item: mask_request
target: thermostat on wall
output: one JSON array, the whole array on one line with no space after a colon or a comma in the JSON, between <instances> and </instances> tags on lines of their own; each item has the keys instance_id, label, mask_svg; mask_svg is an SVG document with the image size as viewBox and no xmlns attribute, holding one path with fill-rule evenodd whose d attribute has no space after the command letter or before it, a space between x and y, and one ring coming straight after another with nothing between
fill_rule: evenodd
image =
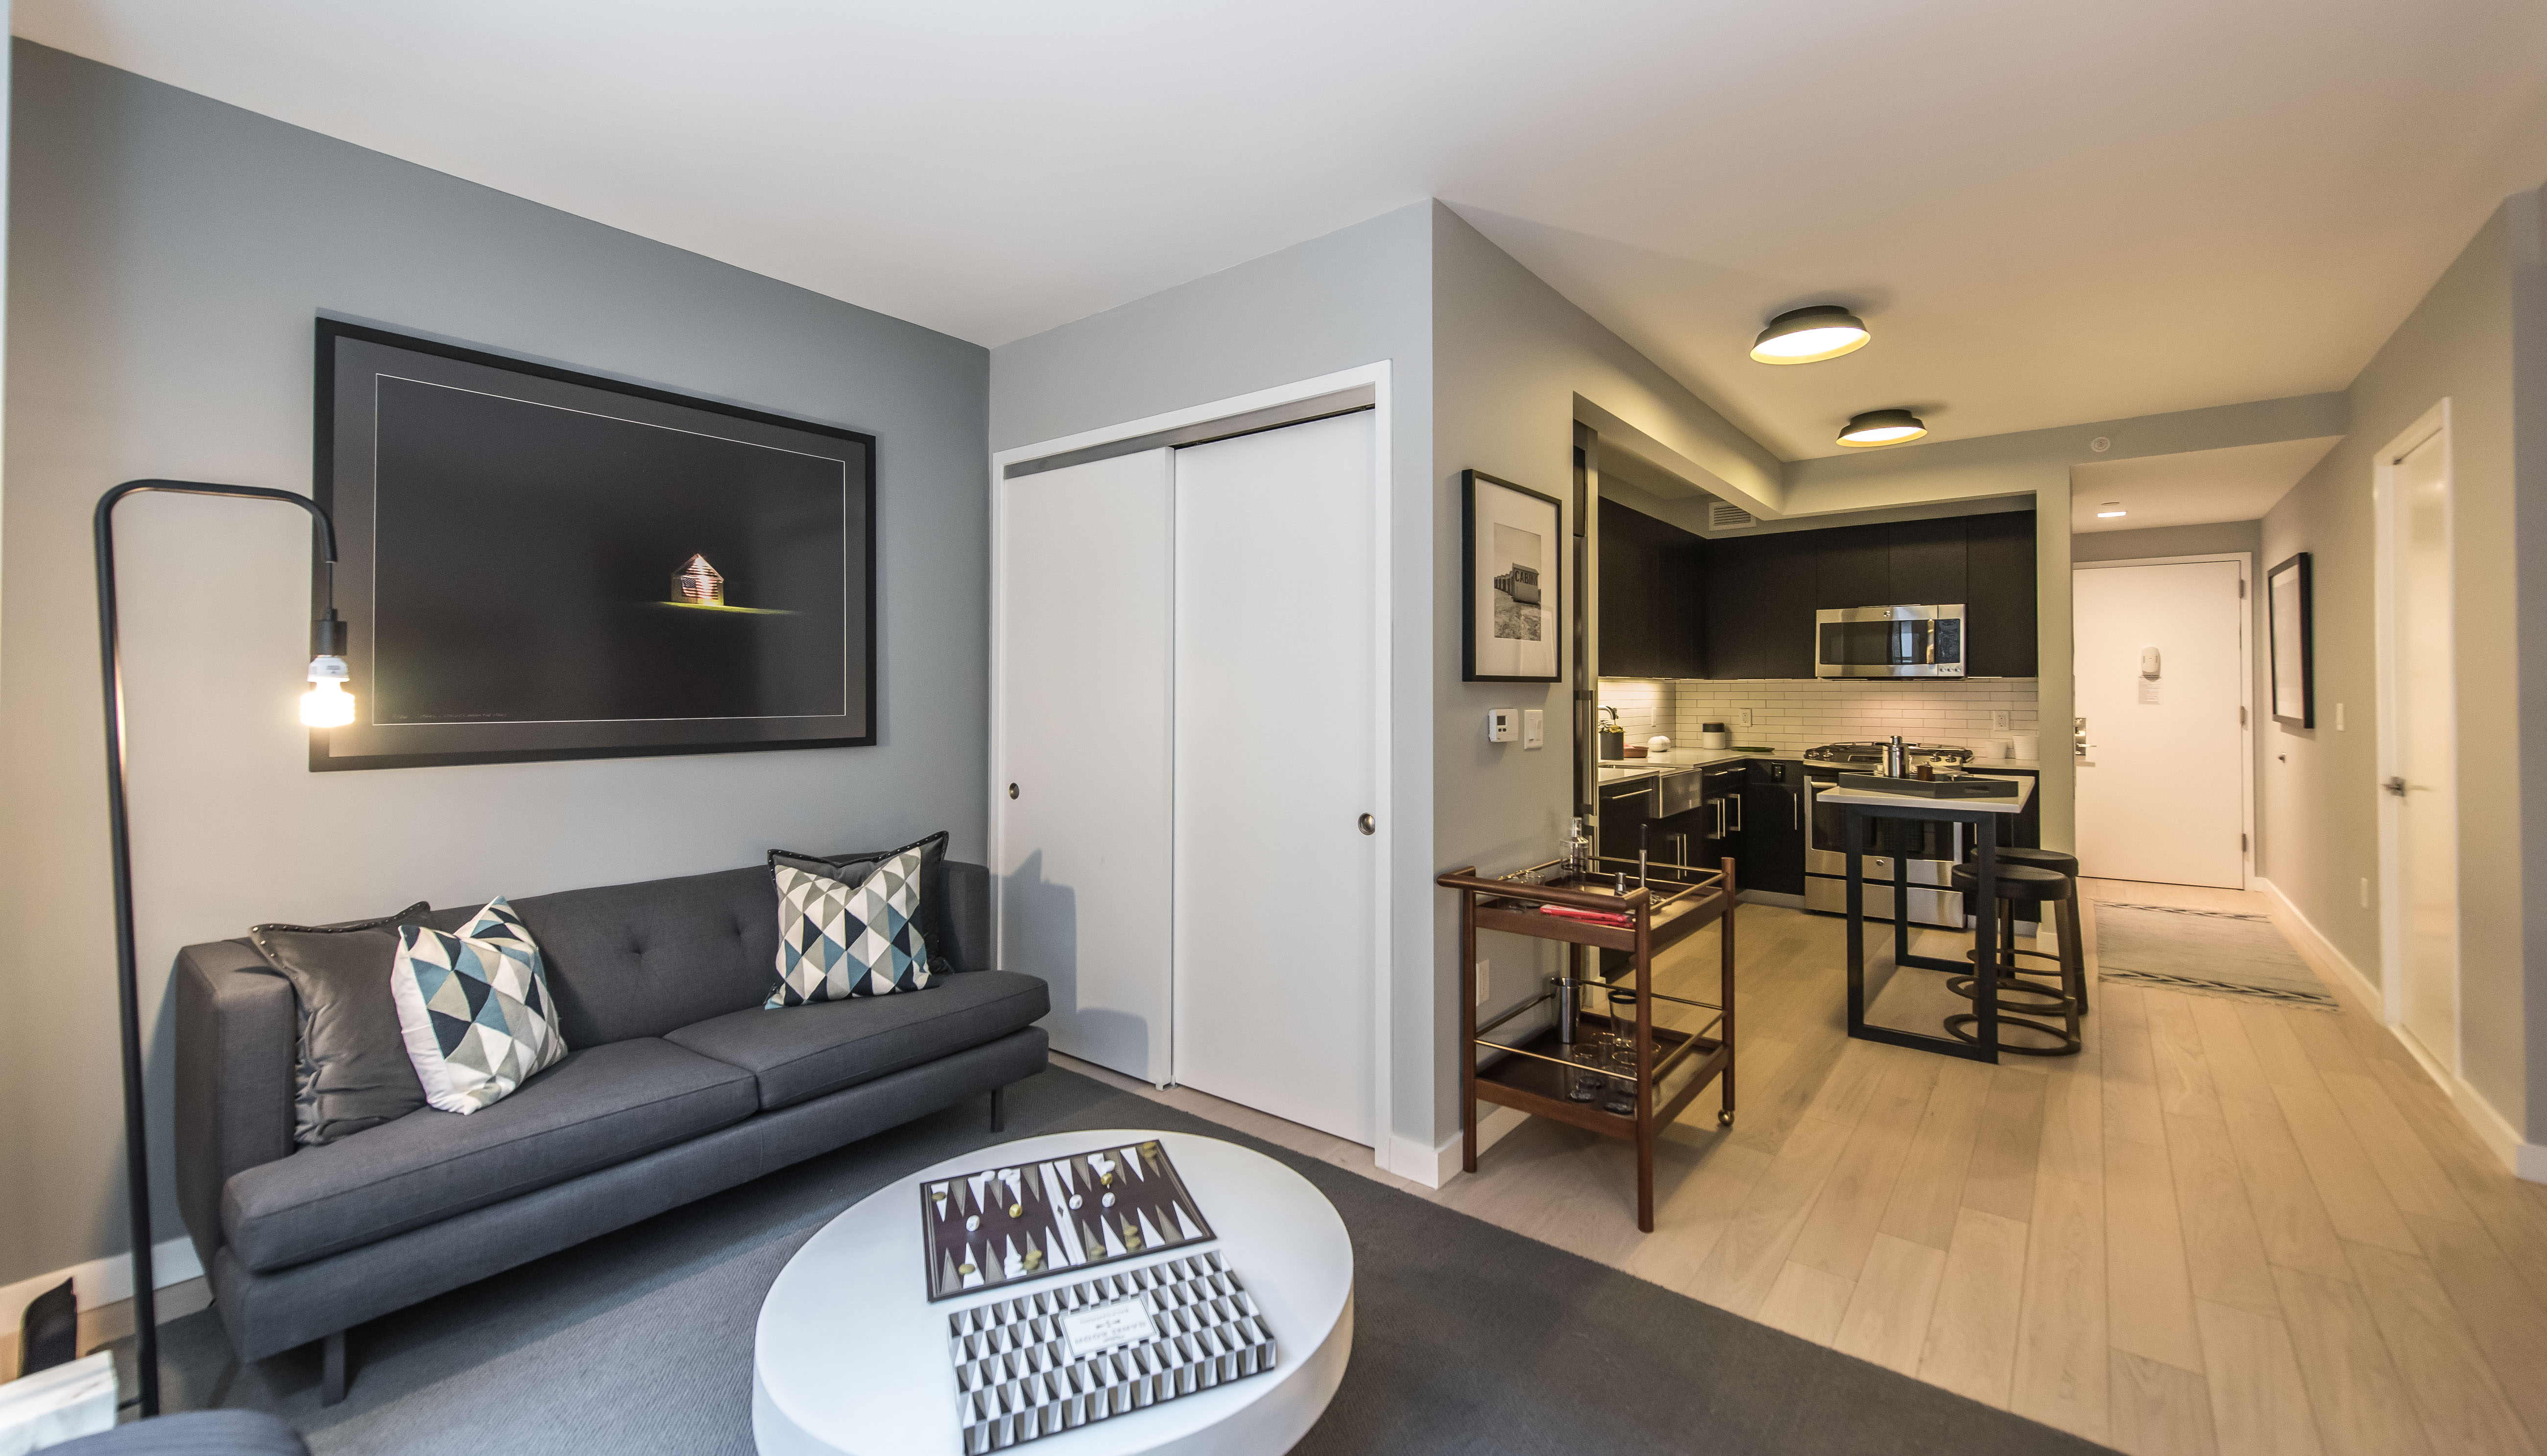
<instances>
[{"instance_id":1,"label":"thermostat on wall","mask_svg":"<svg viewBox=\"0 0 2547 1456\"><path fill-rule=\"evenodd\" d=\"M1512 742L1518 735L1518 725L1519 715L1517 709L1490 709L1488 724L1488 740L1494 742Z\"/></svg>"}]
</instances>

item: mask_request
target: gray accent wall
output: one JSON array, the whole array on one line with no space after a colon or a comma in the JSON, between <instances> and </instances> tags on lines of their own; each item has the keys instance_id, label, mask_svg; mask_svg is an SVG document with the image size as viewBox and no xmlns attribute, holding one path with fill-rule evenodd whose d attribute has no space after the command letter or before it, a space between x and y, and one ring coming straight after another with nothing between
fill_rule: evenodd
<instances>
[{"instance_id":1,"label":"gray accent wall","mask_svg":"<svg viewBox=\"0 0 2547 1456\"><path fill-rule=\"evenodd\" d=\"M0 971L0 1284L126 1248L89 515L100 492L124 478L155 476L310 488L313 316L326 313L866 432L879 437L882 739L878 747L312 774L295 713L307 651L307 527L297 511L251 503L141 496L121 511L140 956L150 1049L161 1240L181 1230L169 1193L167 972L180 944L240 934L251 922L376 916L422 898L441 905L746 865L776 845L816 851L902 841L943 826L964 858L982 854L985 822L987 351L962 341L67 54L18 42L12 126L5 513L0 520L0 918L12 927Z\"/></svg>"},{"instance_id":2,"label":"gray accent wall","mask_svg":"<svg viewBox=\"0 0 2547 1456\"><path fill-rule=\"evenodd\" d=\"M2525 558L2519 530L2536 535L2535 503L2547 480L2522 477L2529 508L2515 510L2514 277L2522 265L2533 269L2537 192L2514 196L2482 228L2348 388L2350 433L2263 518L2265 566L2303 551L2313 553L2317 728L2304 730L2266 721L2261 792L2270 853L2262 872L2368 982L2382 980L2377 900L2361 905L2359 881L2378 876L2374 456L2444 396L2451 400L2454 473L2463 1079L2514 1130L2534 1141L2547 1059L2531 1051L2546 1044L2547 951L2530 951L2524 889L2543 866L2523 867L2523 800L2545 776L2523 756L2522 694L2538 690L2514 630L2547 562ZM2532 252L2524 264L2516 254L2526 209ZM2333 728L2336 703L2347 705L2347 728ZM2541 387L2533 346L2528 386ZM2533 394L2529 426L2542 425Z\"/></svg>"}]
</instances>

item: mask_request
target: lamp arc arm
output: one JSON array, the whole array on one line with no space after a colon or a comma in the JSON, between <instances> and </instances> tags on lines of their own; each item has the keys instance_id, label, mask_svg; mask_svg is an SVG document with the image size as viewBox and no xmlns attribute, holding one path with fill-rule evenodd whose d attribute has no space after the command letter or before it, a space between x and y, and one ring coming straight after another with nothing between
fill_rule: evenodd
<instances>
[{"instance_id":1,"label":"lamp arc arm","mask_svg":"<svg viewBox=\"0 0 2547 1456\"><path fill-rule=\"evenodd\" d=\"M131 1234L139 1415L157 1414L160 1403L142 1051L125 772L124 697L121 672L113 529L113 510L128 495L152 492L269 500L301 506L310 515L323 570L325 608L318 630L341 642L342 624L335 620L332 585L338 551L331 518L312 498L277 488L143 478L122 482L99 498L94 521L114 899L116 917L129 1224Z\"/></svg>"}]
</instances>

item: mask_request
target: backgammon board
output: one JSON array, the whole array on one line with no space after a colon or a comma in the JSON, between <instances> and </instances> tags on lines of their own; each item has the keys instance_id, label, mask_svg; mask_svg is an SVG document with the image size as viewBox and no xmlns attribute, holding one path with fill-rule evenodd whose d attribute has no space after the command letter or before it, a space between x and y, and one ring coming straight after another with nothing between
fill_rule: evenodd
<instances>
[{"instance_id":1,"label":"backgammon board","mask_svg":"<svg viewBox=\"0 0 2547 1456\"><path fill-rule=\"evenodd\" d=\"M1215 1238L1160 1143L1155 1140L1069 1156L990 1169L921 1185L929 1301L1161 1251Z\"/></svg>"}]
</instances>

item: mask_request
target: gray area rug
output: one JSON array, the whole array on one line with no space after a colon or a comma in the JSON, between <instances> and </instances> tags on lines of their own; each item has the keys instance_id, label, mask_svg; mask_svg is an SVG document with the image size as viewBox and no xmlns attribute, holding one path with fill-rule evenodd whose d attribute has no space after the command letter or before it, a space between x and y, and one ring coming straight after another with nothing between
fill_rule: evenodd
<instances>
[{"instance_id":1,"label":"gray area rug","mask_svg":"<svg viewBox=\"0 0 2547 1456\"><path fill-rule=\"evenodd\" d=\"M2331 1011L2339 1005L2265 915L2100 900L2095 905L2098 968L2100 980L2153 985L2193 994L2258 999Z\"/></svg>"},{"instance_id":2,"label":"gray area rug","mask_svg":"<svg viewBox=\"0 0 2547 1456\"><path fill-rule=\"evenodd\" d=\"M953 1109L376 1322L354 1331L355 1384L343 1405L319 1408L314 1347L238 1368L212 1311L166 1327L170 1409L222 1405L269 1409L301 1427L315 1453L545 1456L549 1453L750 1453L749 1355L759 1302L786 1260L819 1226L859 1197L928 1163L1009 1138L1085 1128L1157 1128L1221 1137L1282 1159L1329 1196L1352 1234L1357 1261L1357 1342L1339 1394L1298 1453L1746 1453L1995 1456L2098 1451L2092 1444L1765 1328L1553 1247L1071 1073L1051 1071L1010 1090L1010 1132L994 1138L982 1103Z\"/></svg>"}]
</instances>

